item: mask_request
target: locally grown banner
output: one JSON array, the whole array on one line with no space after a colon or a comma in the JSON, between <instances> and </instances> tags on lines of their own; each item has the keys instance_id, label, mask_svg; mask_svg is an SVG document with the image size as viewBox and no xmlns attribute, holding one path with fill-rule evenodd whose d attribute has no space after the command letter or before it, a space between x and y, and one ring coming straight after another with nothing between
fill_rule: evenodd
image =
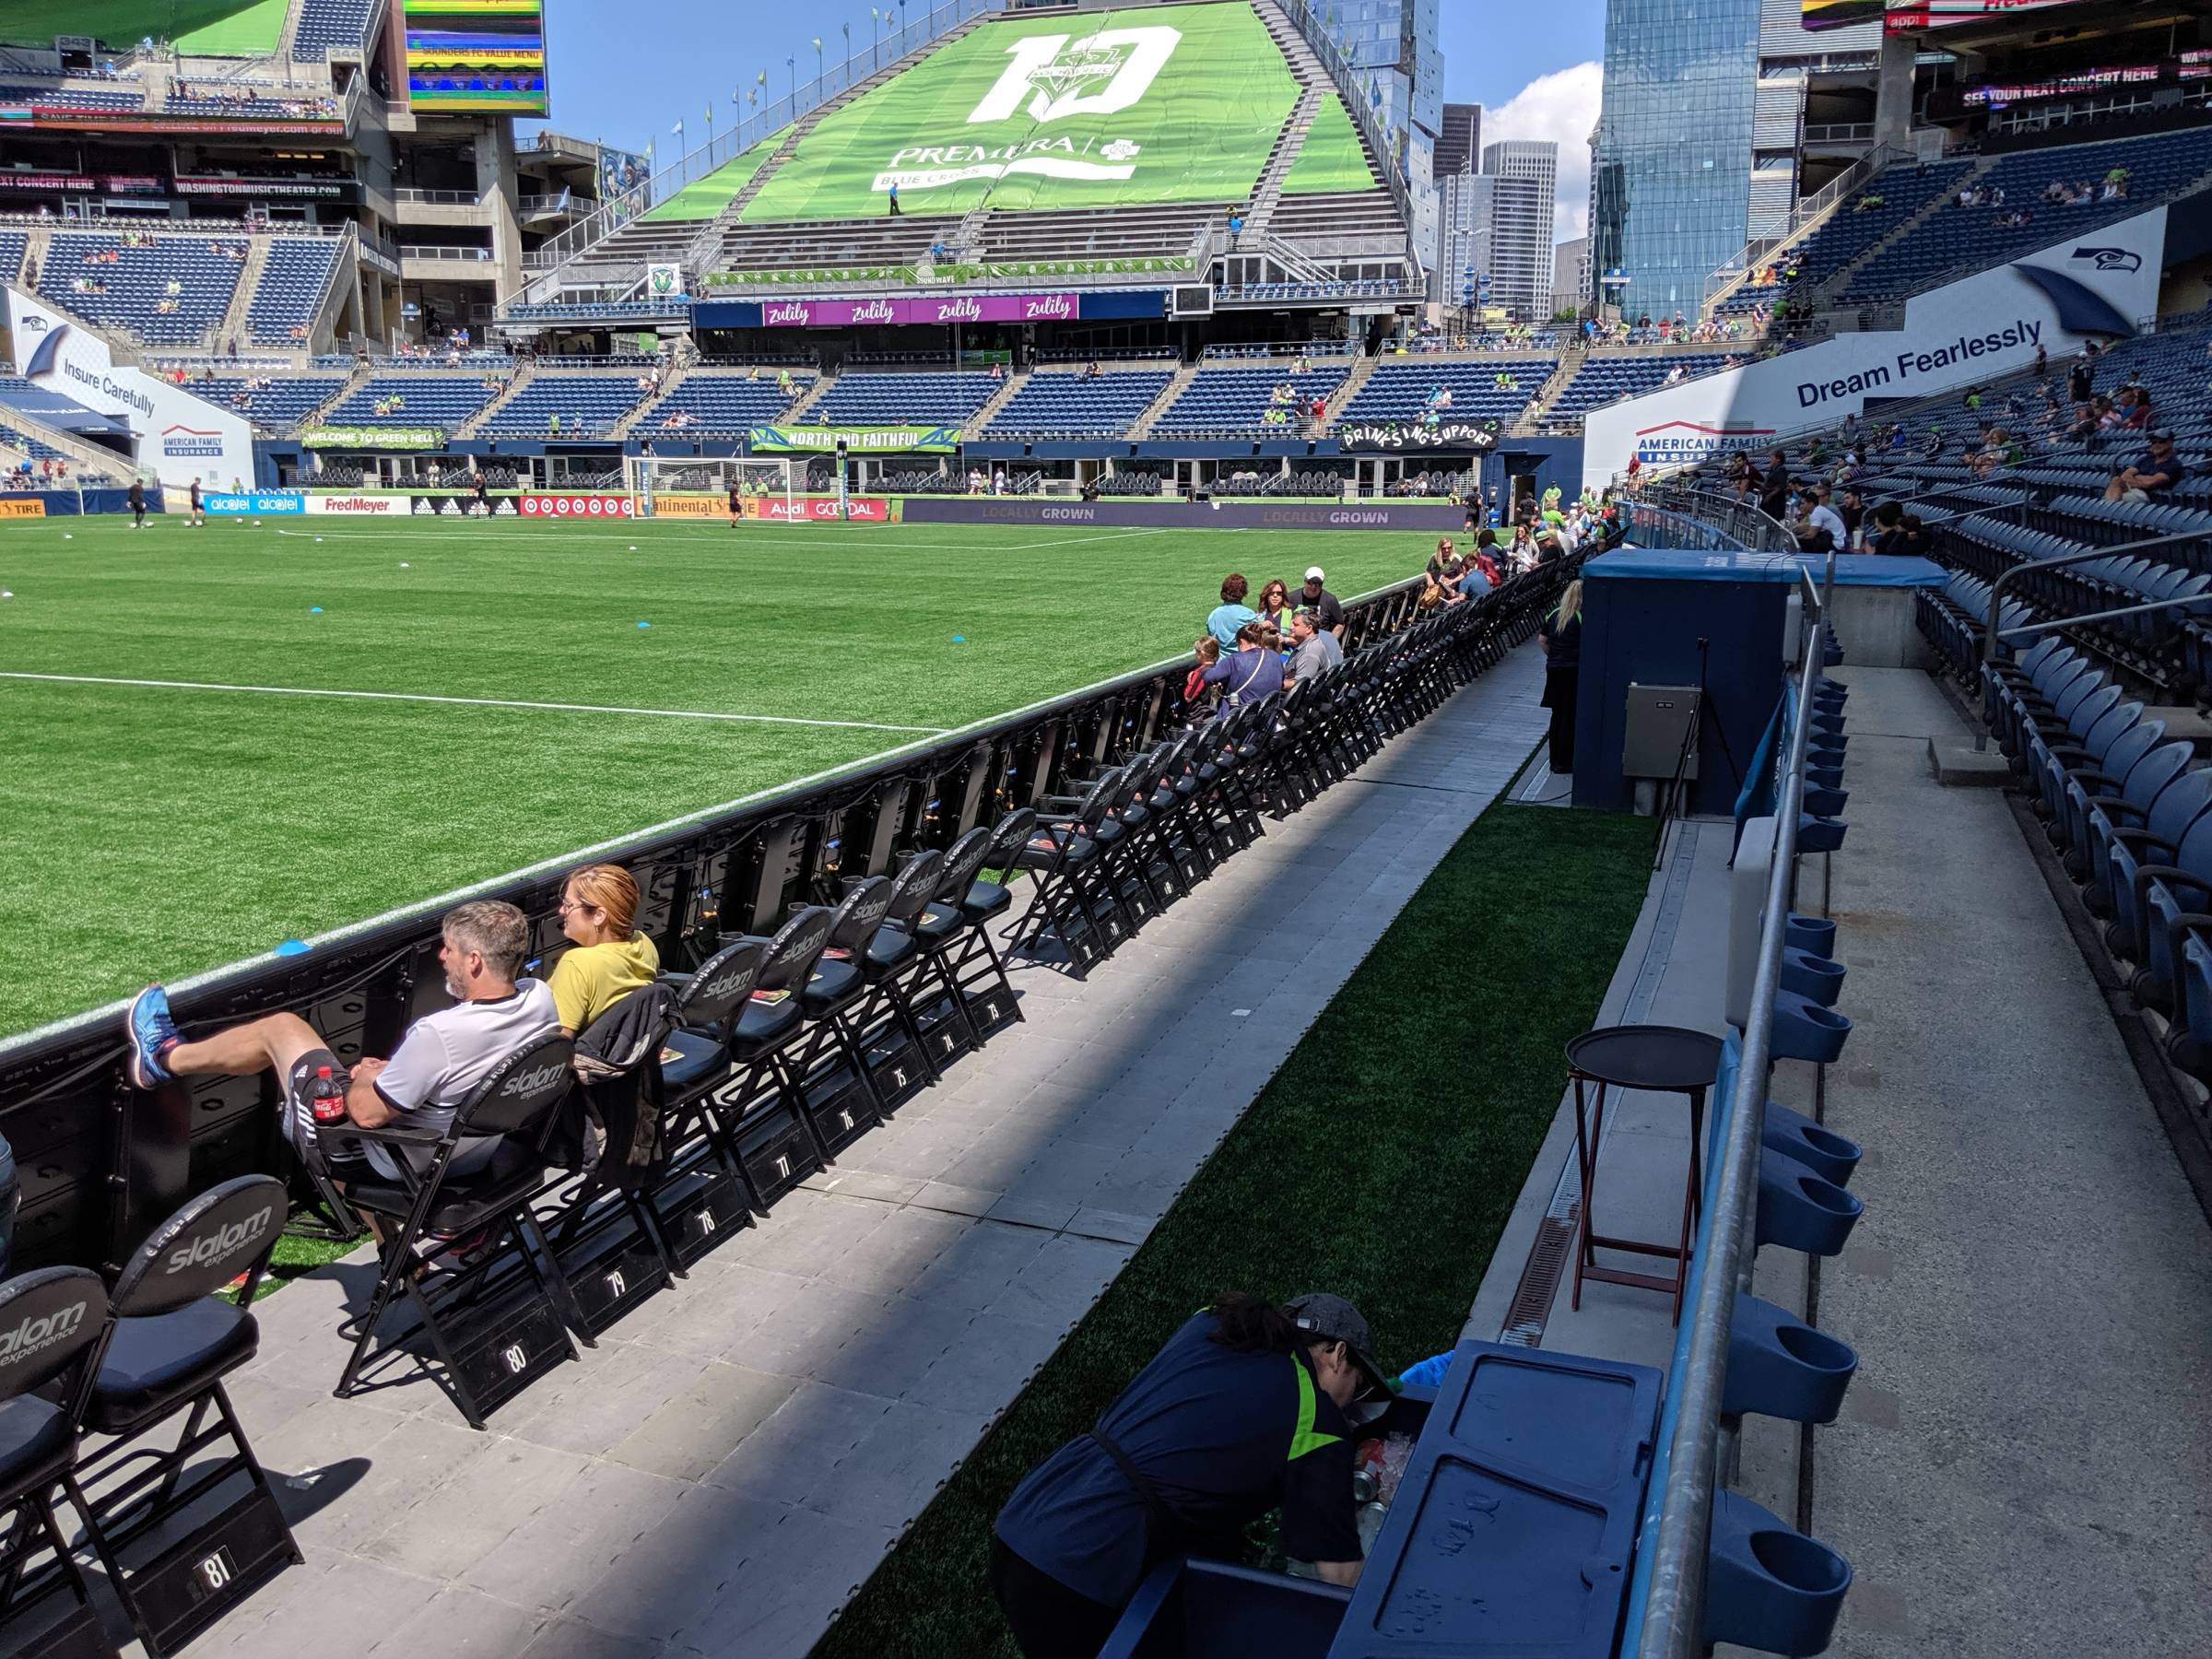
<instances>
[{"instance_id":1,"label":"locally grown banner","mask_svg":"<svg viewBox=\"0 0 2212 1659\"><path fill-rule=\"evenodd\" d=\"M945 426L848 427L815 427L794 428L758 426L749 429L749 449L756 453L833 453L841 441L852 453L949 453L958 446L959 428Z\"/></svg>"},{"instance_id":2,"label":"locally grown banner","mask_svg":"<svg viewBox=\"0 0 2212 1659\"><path fill-rule=\"evenodd\" d=\"M1433 425L1418 420L1382 420L1339 425L1335 434L1340 447L1347 451L1422 451L1443 450L1487 452L1497 445L1498 421L1441 419Z\"/></svg>"},{"instance_id":3,"label":"locally grown banner","mask_svg":"<svg viewBox=\"0 0 2212 1659\"><path fill-rule=\"evenodd\" d=\"M761 185L740 217L746 224L885 217L894 184L904 213L961 215L985 203L1000 210L1094 207L1170 201L1231 203L1248 199L1299 93L1298 82L1253 7L1240 1L987 21L932 52L917 65L822 118Z\"/></svg>"},{"instance_id":4,"label":"locally grown banner","mask_svg":"<svg viewBox=\"0 0 2212 1659\"><path fill-rule=\"evenodd\" d=\"M345 426L311 429L300 435L300 442L310 449L421 450L443 447L447 438L441 428L399 428Z\"/></svg>"}]
</instances>

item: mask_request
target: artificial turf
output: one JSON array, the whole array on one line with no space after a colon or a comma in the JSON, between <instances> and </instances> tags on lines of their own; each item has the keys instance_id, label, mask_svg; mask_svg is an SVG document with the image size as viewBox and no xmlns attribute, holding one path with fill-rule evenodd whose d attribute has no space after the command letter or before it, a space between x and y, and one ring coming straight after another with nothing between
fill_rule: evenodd
<instances>
[{"instance_id":1,"label":"artificial turf","mask_svg":"<svg viewBox=\"0 0 2212 1659\"><path fill-rule=\"evenodd\" d=\"M18 924L0 934L0 1035L449 890L922 739L920 732L301 696L8 677L37 675L477 698L950 729L1187 651L1228 571L1296 582L1316 562L1345 598L1419 571L1427 538L1373 532L1202 532L1017 526L819 525L220 520L193 531L172 515L135 533L123 519L37 520L1 526L0 853Z\"/></svg>"},{"instance_id":2,"label":"artificial turf","mask_svg":"<svg viewBox=\"0 0 2212 1659\"><path fill-rule=\"evenodd\" d=\"M1647 890L1649 820L1500 804L1485 813L1449 853L1097 1304L883 1562L814 1653L814 1659L896 1659L904 1655L1018 1658L986 1589L985 1570L994 1515L1024 1473L1094 1420L1192 1310L1230 1288L1282 1299L1310 1288L1344 1293L1370 1318L1381 1362L1394 1369L1452 1347L1561 1093L1564 1041L1592 1022Z\"/></svg>"}]
</instances>

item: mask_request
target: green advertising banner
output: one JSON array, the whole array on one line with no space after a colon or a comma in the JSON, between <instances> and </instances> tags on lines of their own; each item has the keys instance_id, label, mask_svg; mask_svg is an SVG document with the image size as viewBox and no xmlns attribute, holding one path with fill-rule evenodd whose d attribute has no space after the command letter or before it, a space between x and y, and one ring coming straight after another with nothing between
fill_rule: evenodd
<instances>
[{"instance_id":1,"label":"green advertising banner","mask_svg":"<svg viewBox=\"0 0 2212 1659\"><path fill-rule=\"evenodd\" d=\"M1361 192L1378 187L1360 139L1339 97L1332 91L1324 98L1298 156L1284 179L1281 191L1287 195Z\"/></svg>"},{"instance_id":2,"label":"green advertising banner","mask_svg":"<svg viewBox=\"0 0 2212 1659\"><path fill-rule=\"evenodd\" d=\"M302 433L300 441L306 447L315 449L332 448L374 450L422 450L442 448L448 440L442 429L346 426L312 429Z\"/></svg>"},{"instance_id":3,"label":"green advertising banner","mask_svg":"<svg viewBox=\"0 0 2212 1659\"><path fill-rule=\"evenodd\" d=\"M715 218L738 195L782 142L790 130L789 124L703 176L691 181L666 199L640 216L641 222L702 221Z\"/></svg>"},{"instance_id":4,"label":"green advertising banner","mask_svg":"<svg viewBox=\"0 0 2212 1659\"><path fill-rule=\"evenodd\" d=\"M958 427L820 427L789 428L758 426L749 429L749 449L756 453L832 453L841 440L851 453L949 453L957 447L960 436Z\"/></svg>"},{"instance_id":5,"label":"green advertising banner","mask_svg":"<svg viewBox=\"0 0 2212 1659\"><path fill-rule=\"evenodd\" d=\"M899 76L823 118L769 177L739 217L748 224L885 216L893 182L906 214L960 215L986 203L995 210L1061 209L1181 201L1233 204L1248 197L1297 99L1298 83L1253 6L1239 2L991 21L944 45Z\"/></svg>"}]
</instances>

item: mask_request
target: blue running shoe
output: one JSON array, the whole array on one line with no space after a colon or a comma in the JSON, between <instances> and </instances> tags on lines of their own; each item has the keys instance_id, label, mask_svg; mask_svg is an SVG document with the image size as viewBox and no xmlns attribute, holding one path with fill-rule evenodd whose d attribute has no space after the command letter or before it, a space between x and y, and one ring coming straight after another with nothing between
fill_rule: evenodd
<instances>
[{"instance_id":1,"label":"blue running shoe","mask_svg":"<svg viewBox=\"0 0 2212 1659\"><path fill-rule=\"evenodd\" d=\"M172 1074L161 1064L165 1054L182 1039L171 1015L164 988L158 984L147 987L132 1001L125 1022L131 1051L129 1072L134 1086L142 1090L151 1090L172 1079Z\"/></svg>"}]
</instances>

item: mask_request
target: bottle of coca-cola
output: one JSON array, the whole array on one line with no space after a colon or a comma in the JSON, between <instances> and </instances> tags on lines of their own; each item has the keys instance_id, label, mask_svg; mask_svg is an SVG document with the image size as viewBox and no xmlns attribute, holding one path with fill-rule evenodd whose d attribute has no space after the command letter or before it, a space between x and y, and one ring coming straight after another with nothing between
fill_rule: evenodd
<instances>
[{"instance_id":1,"label":"bottle of coca-cola","mask_svg":"<svg viewBox=\"0 0 2212 1659\"><path fill-rule=\"evenodd\" d=\"M326 1065L319 1066L311 1088L311 1111L315 1124L325 1125L344 1122L347 1116L345 1087L336 1077L332 1067Z\"/></svg>"}]
</instances>

